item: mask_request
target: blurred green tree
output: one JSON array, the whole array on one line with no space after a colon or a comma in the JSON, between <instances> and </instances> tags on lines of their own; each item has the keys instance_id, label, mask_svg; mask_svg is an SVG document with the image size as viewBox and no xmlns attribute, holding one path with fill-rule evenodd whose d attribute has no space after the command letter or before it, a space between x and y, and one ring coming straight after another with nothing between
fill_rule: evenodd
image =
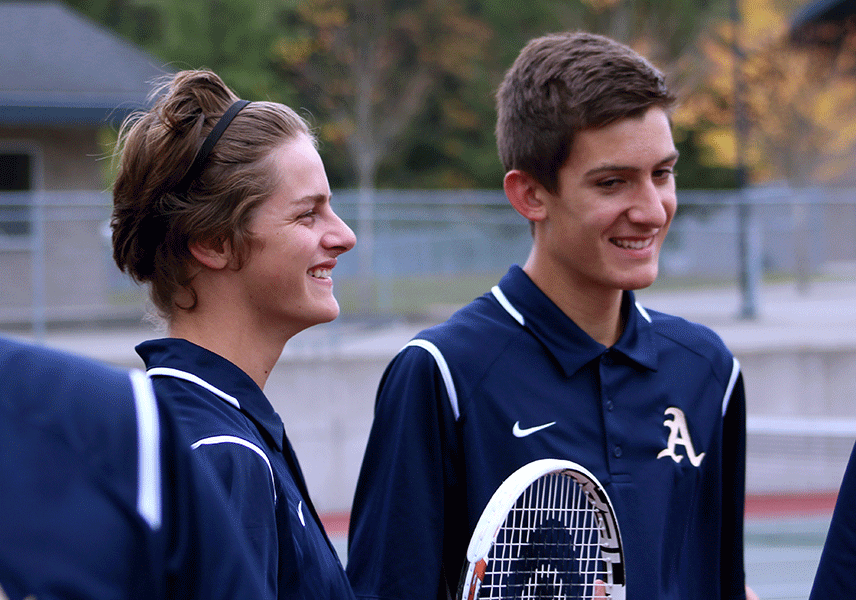
<instances>
[{"instance_id":1,"label":"blurred green tree","mask_svg":"<svg viewBox=\"0 0 856 600\"><path fill-rule=\"evenodd\" d=\"M712 19L723 16L728 0L351 0L279 0L271 3L252 0L67 0L68 4L148 50L174 70L206 66L218 72L241 96L277 100L299 108L318 129L322 153L333 187L497 188L503 172L496 154L494 132L494 92L502 76L526 41L543 33L568 29L584 29L608 35L634 46L667 71L678 87L691 89L697 84L702 56L695 43ZM727 167L707 159L706 150L696 145L704 136L693 128L707 126L702 120L677 129L676 136L682 153L680 187L711 187L727 180Z\"/></svg>"},{"instance_id":2,"label":"blurred green tree","mask_svg":"<svg viewBox=\"0 0 856 600\"><path fill-rule=\"evenodd\" d=\"M471 79L492 34L490 28L482 21L465 11L460 0L304 0L297 5L275 46L275 52L283 77L295 83L307 105L322 110L321 137L346 151L357 188L366 189L375 187L380 166L385 158L403 148L402 136L417 116L429 107L428 99L446 82ZM467 112L447 102L446 110ZM461 114L458 122L465 126L468 116Z\"/></svg>"}]
</instances>

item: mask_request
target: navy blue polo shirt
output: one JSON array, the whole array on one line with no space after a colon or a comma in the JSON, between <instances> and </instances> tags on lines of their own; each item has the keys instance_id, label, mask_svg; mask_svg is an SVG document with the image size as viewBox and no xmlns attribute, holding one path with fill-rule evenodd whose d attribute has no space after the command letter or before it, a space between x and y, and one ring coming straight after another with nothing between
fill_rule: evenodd
<instances>
[{"instance_id":1,"label":"navy blue polo shirt","mask_svg":"<svg viewBox=\"0 0 856 600\"><path fill-rule=\"evenodd\" d=\"M819 600L852 598L856 597L856 447L855 445L843 478L810 596L810 600Z\"/></svg>"},{"instance_id":2,"label":"navy blue polo shirt","mask_svg":"<svg viewBox=\"0 0 856 600\"><path fill-rule=\"evenodd\" d=\"M213 598L261 598L261 577L247 557L247 546L227 514L225 500L211 473L202 472L191 459L187 443L167 409L156 401L149 381L141 371L128 372L61 352L0 338L0 587L10 600L32 595L41 600L56 598L118 599Z\"/></svg>"},{"instance_id":3,"label":"navy blue polo shirt","mask_svg":"<svg viewBox=\"0 0 856 600\"><path fill-rule=\"evenodd\" d=\"M136 350L144 360L158 397L170 402L190 440L195 457L213 466L225 488L231 508L242 525L254 551L254 558L266 577L268 592L277 598L336 599L354 598L340 562L324 531L309 497L300 468L285 434L283 423L262 391L246 373L225 358L183 339L166 338L144 342Z\"/></svg>"},{"instance_id":4,"label":"navy blue polo shirt","mask_svg":"<svg viewBox=\"0 0 856 600\"><path fill-rule=\"evenodd\" d=\"M522 465L540 458L564 458L583 464L604 484L615 506L625 550L628 600L744 598L742 535L745 427L743 386L737 362L718 337L707 328L637 306L632 293L625 292L622 310L626 328L616 345L609 349L590 338L541 292L520 268L515 265L493 290L457 312L445 323L423 331L392 360L380 383L373 426L358 483L349 535L348 573L358 598L445 598L447 586L454 594L471 532L491 495L506 477Z\"/></svg>"}]
</instances>

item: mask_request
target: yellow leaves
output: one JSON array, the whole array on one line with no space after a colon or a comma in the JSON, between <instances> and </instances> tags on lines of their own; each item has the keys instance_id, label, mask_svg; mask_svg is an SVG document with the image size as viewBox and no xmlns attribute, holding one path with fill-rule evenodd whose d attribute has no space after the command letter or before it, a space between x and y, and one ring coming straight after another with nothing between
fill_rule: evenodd
<instances>
[{"instance_id":1,"label":"yellow leaves","mask_svg":"<svg viewBox=\"0 0 856 600\"><path fill-rule=\"evenodd\" d=\"M736 161L736 146L734 134L732 130L719 127L709 129L703 132L700 136L700 140L708 151L708 159L715 164L719 163L733 165Z\"/></svg>"},{"instance_id":2,"label":"yellow leaves","mask_svg":"<svg viewBox=\"0 0 856 600\"><path fill-rule=\"evenodd\" d=\"M742 23L741 45L748 51L754 51L762 48L786 35L788 27L788 18L780 11L772 0L753 0L749 2L740 2Z\"/></svg>"},{"instance_id":3,"label":"yellow leaves","mask_svg":"<svg viewBox=\"0 0 856 600\"><path fill-rule=\"evenodd\" d=\"M281 37L274 45L273 54L285 64L291 66L303 64L307 61L315 49L315 45L312 40L300 38L289 38Z\"/></svg>"},{"instance_id":4,"label":"yellow leaves","mask_svg":"<svg viewBox=\"0 0 856 600\"><path fill-rule=\"evenodd\" d=\"M478 114L473 110L462 102L459 98L453 98L443 103L443 113L457 128L475 130L479 128L481 124Z\"/></svg>"},{"instance_id":5,"label":"yellow leaves","mask_svg":"<svg viewBox=\"0 0 856 600\"><path fill-rule=\"evenodd\" d=\"M318 134L319 138L334 145L342 145L354 132L355 127L352 120L347 119L343 119L339 121L328 121L322 124L319 128Z\"/></svg>"},{"instance_id":6,"label":"yellow leaves","mask_svg":"<svg viewBox=\"0 0 856 600\"><path fill-rule=\"evenodd\" d=\"M347 25L348 15L343 3L329 0L301 0L298 4L297 11L303 20L321 29L327 29L331 28L342 27Z\"/></svg>"},{"instance_id":7,"label":"yellow leaves","mask_svg":"<svg viewBox=\"0 0 856 600\"><path fill-rule=\"evenodd\" d=\"M775 0L754 0L741 3L742 20L739 40L743 53L739 75L742 91L743 113L748 120L748 140L743 151L753 179L790 179L797 182L826 177L840 170L830 166L840 164L844 156L851 156L856 145L856 80L852 66L856 64L856 48L845 44L841 52L836 56L817 49L792 45L787 34L788 18L778 10ZM712 26L698 47L706 65L702 83L676 112L675 123L691 128L711 128L699 137L711 162L733 166L736 152L734 137L735 64L733 23L726 19Z\"/></svg>"}]
</instances>

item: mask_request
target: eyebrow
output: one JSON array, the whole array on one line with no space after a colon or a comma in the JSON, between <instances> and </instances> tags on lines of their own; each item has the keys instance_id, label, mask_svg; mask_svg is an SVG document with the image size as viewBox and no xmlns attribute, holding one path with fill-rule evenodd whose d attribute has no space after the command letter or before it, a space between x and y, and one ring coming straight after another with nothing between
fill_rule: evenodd
<instances>
[{"instance_id":1,"label":"eyebrow","mask_svg":"<svg viewBox=\"0 0 856 600\"><path fill-rule=\"evenodd\" d=\"M605 172L636 171L642 170L637 167L626 165L605 165L598 167L596 167L585 173L586 178ZM657 163L658 166L675 161L679 158L679 153L677 150Z\"/></svg>"},{"instance_id":2,"label":"eyebrow","mask_svg":"<svg viewBox=\"0 0 856 600\"><path fill-rule=\"evenodd\" d=\"M294 202L298 204L310 204L314 205L326 202L332 199L332 195L329 197L323 194L316 194L297 198L294 199Z\"/></svg>"}]
</instances>

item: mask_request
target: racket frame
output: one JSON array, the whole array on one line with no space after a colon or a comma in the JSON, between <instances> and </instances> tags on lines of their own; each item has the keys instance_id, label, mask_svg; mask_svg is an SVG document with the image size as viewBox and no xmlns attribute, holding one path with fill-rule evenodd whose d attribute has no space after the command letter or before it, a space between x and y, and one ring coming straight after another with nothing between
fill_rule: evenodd
<instances>
[{"instance_id":1,"label":"racket frame","mask_svg":"<svg viewBox=\"0 0 856 600\"><path fill-rule=\"evenodd\" d=\"M487 568L488 557L497 535L512 508L523 493L539 478L554 473L570 476L579 484L596 511L599 528L599 544L603 561L606 566L606 578L604 582L608 598L619 600L625 599L625 572L623 551L618 523L612 504L604 488L595 476L583 466L569 460L557 459L540 459L524 465L509 476L494 493L484 510L473 532L467 551L467 565L460 582L458 596L459 600L472 600L476 598Z\"/></svg>"}]
</instances>

